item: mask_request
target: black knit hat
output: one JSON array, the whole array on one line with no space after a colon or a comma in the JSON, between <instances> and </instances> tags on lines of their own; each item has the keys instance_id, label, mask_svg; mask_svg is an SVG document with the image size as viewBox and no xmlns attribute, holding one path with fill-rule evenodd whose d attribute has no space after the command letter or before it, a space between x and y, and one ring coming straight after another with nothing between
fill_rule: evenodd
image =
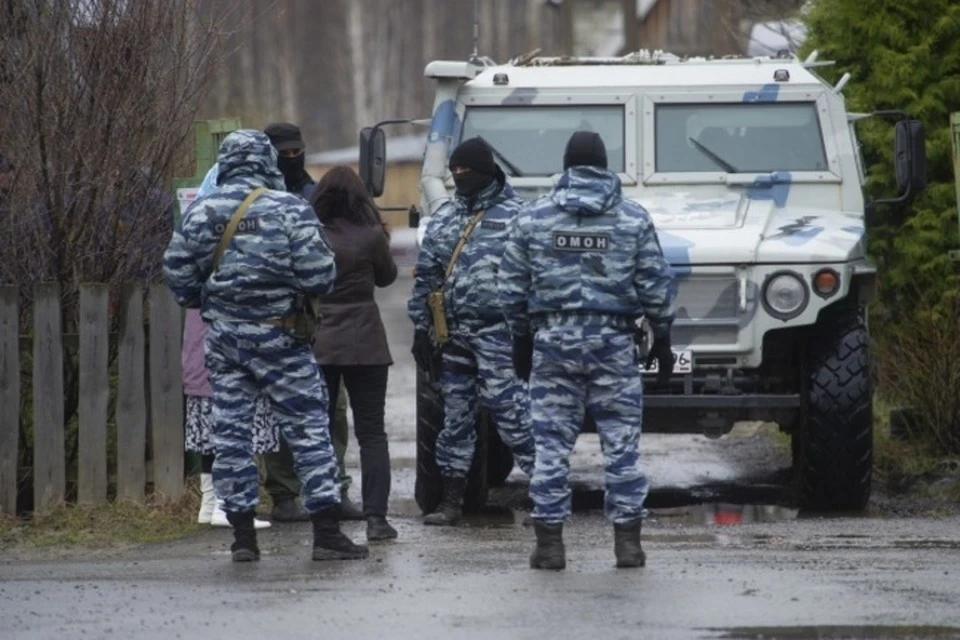
<instances>
[{"instance_id":1,"label":"black knit hat","mask_svg":"<svg viewBox=\"0 0 960 640\"><path fill-rule=\"evenodd\" d=\"M478 173L495 177L499 176L500 171L494 160L492 152L488 144L481 137L474 137L463 142L455 148L450 157L449 165L451 169L455 166L464 166Z\"/></svg>"},{"instance_id":2,"label":"black knit hat","mask_svg":"<svg viewBox=\"0 0 960 640\"><path fill-rule=\"evenodd\" d=\"M297 150L306 148L303 140L300 128L291 123L280 122L268 125L264 130L274 146L279 151L294 149Z\"/></svg>"},{"instance_id":3,"label":"black knit hat","mask_svg":"<svg viewBox=\"0 0 960 640\"><path fill-rule=\"evenodd\" d=\"M576 131L569 139L564 153L563 164L564 171L572 166L592 166L607 169L607 155L605 146L599 134L591 131Z\"/></svg>"}]
</instances>

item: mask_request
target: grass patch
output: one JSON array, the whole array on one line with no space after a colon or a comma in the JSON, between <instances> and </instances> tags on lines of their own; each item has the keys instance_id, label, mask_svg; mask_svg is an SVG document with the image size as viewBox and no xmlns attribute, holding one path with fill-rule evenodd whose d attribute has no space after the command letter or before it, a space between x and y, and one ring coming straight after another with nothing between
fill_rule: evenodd
<instances>
[{"instance_id":1,"label":"grass patch","mask_svg":"<svg viewBox=\"0 0 960 640\"><path fill-rule=\"evenodd\" d=\"M960 500L960 459L944 453L938 442L928 437L916 436L905 438L896 438L891 433L889 417L893 404L885 398L879 396L874 402L874 441L873 464L876 487L890 494L918 493L930 497L937 494L948 500Z\"/></svg>"},{"instance_id":2,"label":"grass patch","mask_svg":"<svg viewBox=\"0 0 960 640\"><path fill-rule=\"evenodd\" d=\"M143 504L120 501L95 506L70 504L59 506L25 519L6 517L0 518L0 549L5 550L18 547L82 547L94 549L119 545L153 543L174 540L208 529L208 525L200 525L195 522L199 501L196 491L189 488L179 501L148 500Z\"/></svg>"},{"instance_id":3,"label":"grass patch","mask_svg":"<svg viewBox=\"0 0 960 640\"><path fill-rule=\"evenodd\" d=\"M116 501L94 506L69 503L26 518L17 518L0 514L0 551L21 548L72 548L103 549L120 546L172 541L209 530L209 525L196 523L200 500L198 476L187 479L183 496L177 501L162 500L148 495L143 504L126 501ZM258 514L269 514L273 501L260 483Z\"/></svg>"}]
</instances>

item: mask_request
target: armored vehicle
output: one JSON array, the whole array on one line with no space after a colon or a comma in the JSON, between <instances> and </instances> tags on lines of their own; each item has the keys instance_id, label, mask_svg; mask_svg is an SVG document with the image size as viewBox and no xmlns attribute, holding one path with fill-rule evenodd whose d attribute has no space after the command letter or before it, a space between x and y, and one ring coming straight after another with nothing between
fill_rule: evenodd
<instances>
[{"instance_id":1,"label":"armored vehicle","mask_svg":"<svg viewBox=\"0 0 960 640\"><path fill-rule=\"evenodd\" d=\"M816 74L817 57L682 58L661 52L640 52L617 58L519 57L502 66L476 56L468 61L435 61L427 65L424 74L436 81L436 96L422 163L421 201L410 217L428 216L451 196L453 185L447 166L450 151L463 139L481 135L491 146L509 181L528 200L548 191L562 169L563 150L571 133L584 128L599 133L607 146L609 167L621 176L624 194L652 213L662 248L678 276L677 317L672 331L676 366L669 384L658 385L652 370L645 377L644 433L701 433L719 438L738 421L770 421L792 436L794 483L799 504L807 510L860 510L870 496L873 417L868 326L865 306L875 294L876 270L866 255L867 224L881 205L906 205L926 183L923 126L899 112L848 113L842 92L849 75L833 86ZM857 139L856 122L878 116L893 123L898 196L871 202L864 196L865 168ZM423 378L419 383L417 500L424 511L432 511L438 499L439 479L433 460L433 442L443 420L436 389ZM513 466L510 454L480 417L481 440L472 485L474 503L482 502L486 486L503 481ZM385 163L383 126L391 121L361 131L361 173L376 196L382 191Z\"/></svg>"}]
</instances>

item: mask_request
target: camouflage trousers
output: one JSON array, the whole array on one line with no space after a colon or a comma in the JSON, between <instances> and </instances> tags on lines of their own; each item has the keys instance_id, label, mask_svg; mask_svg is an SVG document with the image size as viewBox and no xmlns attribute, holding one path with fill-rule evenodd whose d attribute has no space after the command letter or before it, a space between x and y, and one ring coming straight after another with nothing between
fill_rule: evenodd
<instances>
[{"instance_id":1,"label":"camouflage trousers","mask_svg":"<svg viewBox=\"0 0 960 640\"><path fill-rule=\"evenodd\" d=\"M568 326L542 329L535 334L533 366L530 382L530 400L533 435L536 443L536 464L530 487L530 497L534 503L533 518L550 523L564 522L571 514L571 490L569 486L569 458L582 427L585 411L589 411L596 423L604 460L605 474L605 516L616 523L629 522L646 515L644 505L649 485L640 463L639 449L642 415L642 381L633 337L629 332L600 326L583 327Z\"/></svg>"},{"instance_id":2,"label":"camouflage trousers","mask_svg":"<svg viewBox=\"0 0 960 640\"><path fill-rule=\"evenodd\" d=\"M215 493L224 503L224 510L228 512L249 511L257 505L259 496L259 477L254 457L252 425L257 397L261 392L268 397L272 406L274 419L293 455L295 470L303 487L304 505L307 510L315 511L340 502L339 471L329 433L328 395L324 380L310 345L295 340L278 328L260 324L212 322L206 337L205 360L213 390L213 439L216 455L212 471Z\"/></svg>"},{"instance_id":3,"label":"camouflage trousers","mask_svg":"<svg viewBox=\"0 0 960 640\"><path fill-rule=\"evenodd\" d=\"M477 436L476 427L479 406L485 407L505 444L512 450L518 466L529 476L533 472L535 449L529 422L529 399L524 383L516 377L512 364L512 344L506 325L496 325L465 335L453 335L443 350L443 370L441 381L444 411L444 425L436 442L436 462L442 474L449 477L465 477L468 473L475 454Z\"/></svg>"}]
</instances>

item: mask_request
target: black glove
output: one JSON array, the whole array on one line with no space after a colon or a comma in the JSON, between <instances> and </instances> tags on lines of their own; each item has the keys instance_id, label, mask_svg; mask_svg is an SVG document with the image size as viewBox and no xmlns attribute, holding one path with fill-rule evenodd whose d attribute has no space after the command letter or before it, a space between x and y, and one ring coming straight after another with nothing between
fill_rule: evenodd
<instances>
[{"instance_id":1,"label":"black glove","mask_svg":"<svg viewBox=\"0 0 960 640\"><path fill-rule=\"evenodd\" d=\"M534 348L532 335L528 334L520 336L513 337L512 354L513 366L517 376L524 381L528 383L532 369L533 352Z\"/></svg>"},{"instance_id":2,"label":"black glove","mask_svg":"<svg viewBox=\"0 0 960 640\"><path fill-rule=\"evenodd\" d=\"M674 368L674 359L669 334L654 338L653 343L647 355L646 365L647 369L653 365L655 359L658 363L658 376L657 380L659 384L665 384L669 382Z\"/></svg>"},{"instance_id":3,"label":"black glove","mask_svg":"<svg viewBox=\"0 0 960 640\"><path fill-rule=\"evenodd\" d=\"M434 354L434 347L427 331L422 329L415 330L413 345L411 351L417 364L418 368L426 372L430 372L433 370Z\"/></svg>"}]
</instances>

